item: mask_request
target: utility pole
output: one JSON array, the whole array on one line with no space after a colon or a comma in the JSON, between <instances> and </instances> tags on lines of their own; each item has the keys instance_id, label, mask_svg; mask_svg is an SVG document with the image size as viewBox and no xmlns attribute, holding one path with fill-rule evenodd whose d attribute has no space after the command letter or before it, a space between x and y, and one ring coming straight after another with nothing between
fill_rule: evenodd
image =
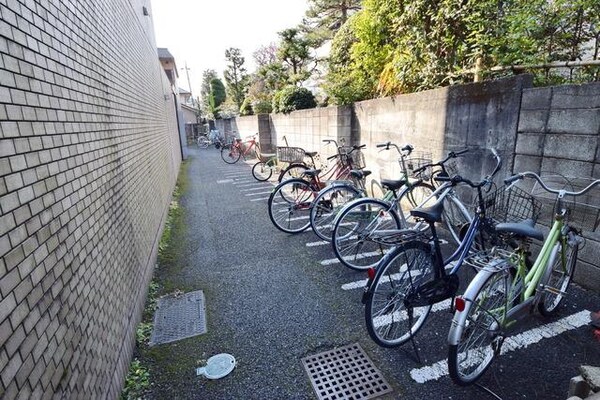
<instances>
[{"instance_id":1,"label":"utility pole","mask_svg":"<svg viewBox=\"0 0 600 400\"><path fill-rule=\"evenodd\" d=\"M190 81L189 72L190 68L188 68L187 64L187 60L183 69L185 70L187 78L189 91L190 93L190 98L192 99L192 103L194 102L193 97L191 85Z\"/></svg>"}]
</instances>

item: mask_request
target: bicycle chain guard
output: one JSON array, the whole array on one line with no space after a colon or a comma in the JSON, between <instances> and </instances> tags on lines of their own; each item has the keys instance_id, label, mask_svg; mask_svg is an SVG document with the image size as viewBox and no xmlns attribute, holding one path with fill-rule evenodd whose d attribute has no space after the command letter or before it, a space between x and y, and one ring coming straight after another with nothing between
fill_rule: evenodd
<instances>
[{"instance_id":1,"label":"bicycle chain guard","mask_svg":"<svg viewBox=\"0 0 600 400\"><path fill-rule=\"evenodd\" d=\"M455 296L459 286L459 279L457 274L449 274L442 277L434 279L421 285L415 290L408 294L404 300L405 306L409 308L432 305Z\"/></svg>"}]
</instances>

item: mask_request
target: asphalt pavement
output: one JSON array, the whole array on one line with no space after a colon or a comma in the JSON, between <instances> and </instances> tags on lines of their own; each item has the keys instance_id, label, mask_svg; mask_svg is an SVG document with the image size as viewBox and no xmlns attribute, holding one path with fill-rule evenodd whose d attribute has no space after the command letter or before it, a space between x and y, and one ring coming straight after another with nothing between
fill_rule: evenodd
<instances>
[{"instance_id":1,"label":"asphalt pavement","mask_svg":"<svg viewBox=\"0 0 600 400\"><path fill-rule=\"evenodd\" d=\"M600 296L574 286L560 313L552 320L535 315L505 343L505 352L497 358L480 382L481 386L457 387L445 373L446 338L452 315L446 308L433 313L415 340L421 360L417 362L411 344L392 349L379 347L369 337L365 327L360 284L367 276L335 263L327 265L335 256L329 245L324 244L310 231L295 235L283 233L274 227L268 218L267 199L274 183L260 183L251 178L251 163L224 164L218 151L212 148L191 150L186 164L188 181L180 200L185 222L184 234L179 237L181 251L174 257L178 267L170 272L169 280L182 291L203 290L206 298L207 334L155 347L150 353L153 386L149 397L156 399L317 399L301 360L305 357L358 342L391 386L393 391L382 398L396 399L566 399L570 378L579 374L578 367L583 364L600 365L600 343L588 323L590 311L600 310ZM195 375L195 368L217 353L229 353L237 359L237 366L231 374L221 379L212 381Z\"/></svg>"}]
</instances>

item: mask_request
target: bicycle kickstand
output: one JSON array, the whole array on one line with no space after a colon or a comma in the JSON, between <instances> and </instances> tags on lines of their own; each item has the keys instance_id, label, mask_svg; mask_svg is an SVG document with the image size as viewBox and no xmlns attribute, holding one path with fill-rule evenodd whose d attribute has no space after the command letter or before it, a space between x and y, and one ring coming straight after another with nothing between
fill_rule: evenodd
<instances>
[{"instance_id":1,"label":"bicycle kickstand","mask_svg":"<svg viewBox=\"0 0 600 400\"><path fill-rule=\"evenodd\" d=\"M418 364L422 364L418 347L417 346L414 335L411 335L410 337L411 345L412 343L414 353L414 357L412 357ZM408 314L409 326L413 326L413 309L411 306L408 310ZM405 350L406 354L407 353L409 352Z\"/></svg>"}]
</instances>

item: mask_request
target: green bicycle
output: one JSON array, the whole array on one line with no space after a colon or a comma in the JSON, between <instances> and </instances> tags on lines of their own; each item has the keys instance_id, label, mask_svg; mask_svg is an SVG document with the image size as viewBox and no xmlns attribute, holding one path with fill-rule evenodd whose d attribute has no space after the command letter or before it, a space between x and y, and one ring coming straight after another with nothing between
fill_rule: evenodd
<instances>
[{"instance_id":1,"label":"green bicycle","mask_svg":"<svg viewBox=\"0 0 600 400\"><path fill-rule=\"evenodd\" d=\"M527 260L531 238L543 240L542 232L534 228L532 220L515 223L503 223L496 225L496 229L515 250L496 250L489 253L475 254L465 261L480 270L468 286L464 295L455 299L455 311L448 337L449 350L448 365L449 373L454 382L462 386L475 383L484 373L499 353L507 333L519 325L519 321L527 317L536 309L545 317L555 313L565 296L576 266L579 245L583 240L579 230L570 224L581 209L582 201L575 205L568 205L564 197L584 199L594 210L594 215L588 215L581 221L590 222L596 225L582 227L591 230L598 229L598 197L590 201L590 192L593 187L600 186L600 180L594 181L578 192L551 188L534 172L524 172L504 180L509 189L518 181L526 177L535 179L542 189L556 197L553 224L533 265Z\"/></svg>"}]
</instances>

